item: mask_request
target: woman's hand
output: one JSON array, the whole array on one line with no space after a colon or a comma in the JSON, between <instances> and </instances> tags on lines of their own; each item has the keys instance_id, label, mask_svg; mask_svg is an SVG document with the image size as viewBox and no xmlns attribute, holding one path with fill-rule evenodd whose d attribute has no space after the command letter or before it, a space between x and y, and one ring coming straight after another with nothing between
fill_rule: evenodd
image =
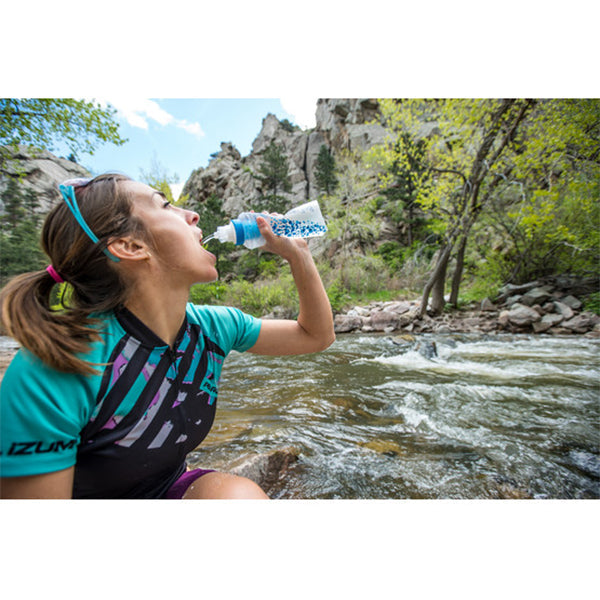
<instances>
[{"instance_id":1,"label":"woman's hand","mask_svg":"<svg viewBox=\"0 0 600 600\"><path fill-rule=\"evenodd\" d=\"M274 234L270 225L266 219L258 215L256 221L259 229L266 242L260 249L268 251L280 256L289 262L293 257L302 252L309 252L306 240L300 238L296 239L288 238ZM282 215L273 215L277 217Z\"/></svg>"}]
</instances>

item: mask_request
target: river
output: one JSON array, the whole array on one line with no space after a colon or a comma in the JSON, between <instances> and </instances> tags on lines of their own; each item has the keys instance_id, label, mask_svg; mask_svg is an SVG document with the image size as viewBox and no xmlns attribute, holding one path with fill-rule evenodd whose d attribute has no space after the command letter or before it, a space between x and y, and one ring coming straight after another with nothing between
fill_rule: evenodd
<instances>
[{"instance_id":1,"label":"river","mask_svg":"<svg viewBox=\"0 0 600 600\"><path fill-rule=\"evenodd\" d=\"M199 449L190 456L192 465L219 468L246 454L262 453L281 448L293 448L300 457L273 495L279 498L352 499L425 498L463 499L510 498L560 499L600 498L600 340L581 336L563 337L513 335L419 335L419 347L392 336L344 334L325 352L303 357L267 357L233 353L226 361L221 379L217 416L213 429Z\"/></svg>"}]
</instances>

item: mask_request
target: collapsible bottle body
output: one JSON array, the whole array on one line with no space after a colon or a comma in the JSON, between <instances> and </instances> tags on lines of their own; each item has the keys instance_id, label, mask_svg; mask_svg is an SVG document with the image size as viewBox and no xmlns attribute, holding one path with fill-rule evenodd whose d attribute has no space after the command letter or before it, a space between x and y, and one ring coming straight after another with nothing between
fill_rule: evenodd
<instances>
[{"instance_id":1,"label":"collapsible bottle body","mask_svg":"<svg viewBox=\"0 0 600 600\"><path fill-rule=\"evenodd\" d=\"M305 238L323 235L328 230L323 218L317 201L312 201L288 211L284 216L278 216L262 213L254 213L248 212L242 213L228 224L218 228L214 235L220 242L232 242L238 245L243 245L250 249L256 248L265 244L265 240L262 236L256 222L256 217L261 216L269 222L274 233L280 236L292 238Z\"/></svg>"}]
</instances>

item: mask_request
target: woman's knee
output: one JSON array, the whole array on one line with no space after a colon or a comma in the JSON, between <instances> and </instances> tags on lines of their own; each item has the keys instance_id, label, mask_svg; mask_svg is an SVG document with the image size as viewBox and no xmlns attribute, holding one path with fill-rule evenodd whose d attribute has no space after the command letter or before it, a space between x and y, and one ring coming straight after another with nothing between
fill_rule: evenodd
<instances>
[{"instance_id":1,"label":"woman's knee","mask_svg":"<svg viewBox=\"0 0 600 600\"><path fill-rule=\"evenodd\" d=\"M268 499L268 497L260 487L254 482L246 477L238 476L226 473L213 472L204 475L192 483L184 495L183 499Z\"/></svg>"}]
</instances>

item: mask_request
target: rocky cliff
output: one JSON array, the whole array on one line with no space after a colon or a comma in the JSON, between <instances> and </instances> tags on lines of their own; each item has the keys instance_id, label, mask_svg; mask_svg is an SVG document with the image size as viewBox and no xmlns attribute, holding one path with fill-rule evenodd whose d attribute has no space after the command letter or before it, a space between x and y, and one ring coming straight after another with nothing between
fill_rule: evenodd
<instances>
[{"instance_id":1,"label":"rocky cliff","mask_svg":"<svg viewBox=\"0 0 600 600\"><path fill-rule=\"evenodd\" d=\"M64 158L60 158L45 150L33 150L25 146L19 146L17 152L11 152L11 159L6 166L7 175L0 178L0 196L6 188L8 177L17 177L21 176L20 183L24 190L33 190L36 194L39 202L38 209L40 213L47 213L60 198L60 194L58 190L58 184L70 178L89 177L89 172L79 165ZM3 210L2 202L0 199L0 215Z\"/></svg>"},{"instance_id":2,"label":"rocky cliff","mask_svg":"<svg viewBox=\"0 0 600 600\"><path fill-rule=\"evenodd\" d=\"M181 192L188 195L191 205L201 204L213 193L223 200L223 211L231 218L248 207L250 202L262 196L261 182L253 175L258 174L265 149L273 142L282 147L288 161L292 190L289 195L291 205L295 206L318 196L319 191L314 174L315 165L321 145L327 145L335 156L343 150L364 150L383 140L386 132L382 125L378 101L373 99L319 99L316 108L316 128L304 131L280 121L270 113L264 118L261 130L253 143L251 153L245 157L230 143L222 142L220 152L214 154L207 167L195 169Z\"/></svg>"}]
</instances>

